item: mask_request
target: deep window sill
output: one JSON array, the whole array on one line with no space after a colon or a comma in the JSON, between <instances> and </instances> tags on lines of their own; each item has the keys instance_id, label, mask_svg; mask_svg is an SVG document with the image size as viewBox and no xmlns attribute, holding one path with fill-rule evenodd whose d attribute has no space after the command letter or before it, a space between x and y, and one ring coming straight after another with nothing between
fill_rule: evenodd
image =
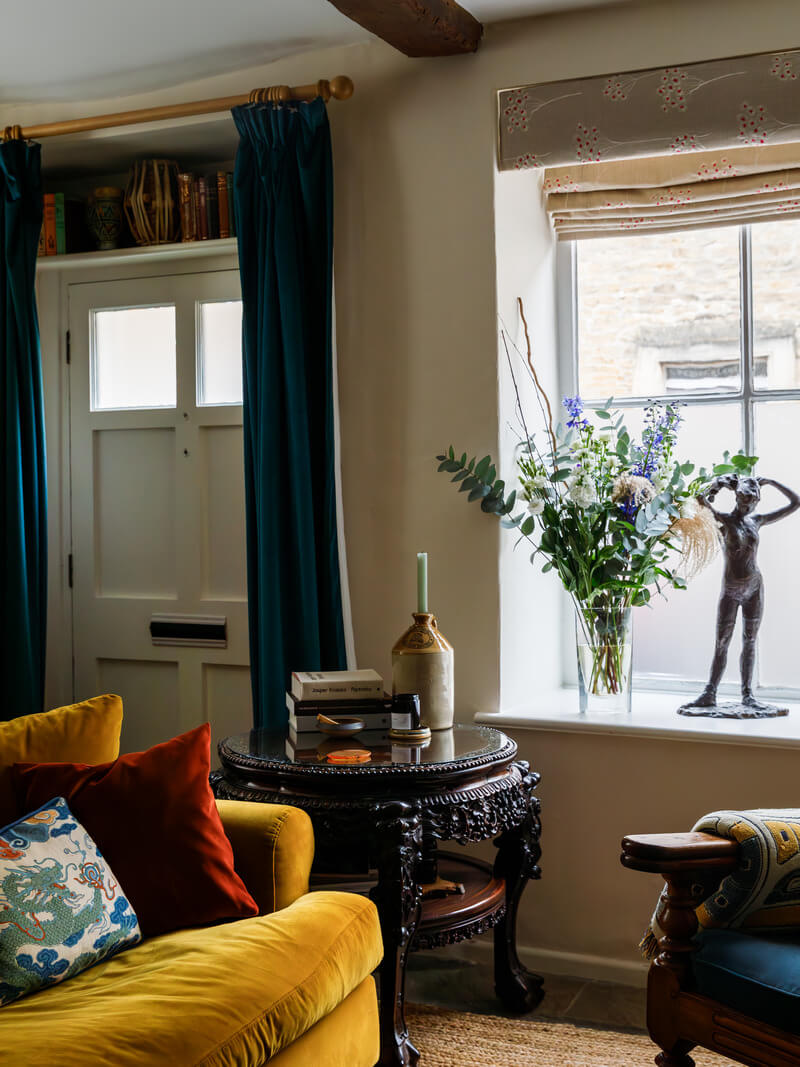
<instances>
[{"instance_id":1,"label":"deep window sill","mask_svg":"<svg viewBox=\"0 0 800 1067\"><path fill-rule=\"evenodd\" d=\"M800 747L800 703L775 702L789 707L789 715L780 718L739 720L683 717L677 714L677 709L687 698L686 694L641 691L634 691L631 715L597 713L581 715L578 710L578 694L576 689L565 688L536 696L529 705L499 712L475 714L475 722L505 730L510 728L562 733L609 734L683 741L688 740L710 743L775 747Z\"/></svg>"}]
</instances>

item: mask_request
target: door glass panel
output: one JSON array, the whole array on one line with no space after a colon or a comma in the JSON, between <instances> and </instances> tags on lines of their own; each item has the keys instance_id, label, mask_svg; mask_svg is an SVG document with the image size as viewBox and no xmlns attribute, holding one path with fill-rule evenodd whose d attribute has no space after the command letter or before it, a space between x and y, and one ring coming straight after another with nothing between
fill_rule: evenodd
<instances>
[{"instance_id":1,"label":"door glass panel","mask_svg":"<svg viewBox=\"0 0 800 1067\"><path fill-rule=\"evenodd\" d=\"M800 219L784 219L751 226L754 329L755 385L759 389L775 389L796 388L800 383Z\"/></svg>"},{"instance_id":2,"label":"door glass panel","mask_svg":"<svg viewBox=\"0 0 800 1067\"><path fill-rule=\"evenodd\" d=\"M91 410L159 408L172 408L176 406L176 339L175 306L123 308L91 311Z\"/></svg>"},{"instance_id":3,"label":"door glass panel","mask_svg":"<svg viewBox=\"0 0 800 1067\"><path fill-rule=\"evenodd\" d=\"M579 365L579 392L586 399L604 401L609 398L736 392L740 387L739 227L723 227L654 235L637 234L577 242L577 314Z\"/></svg>"},{"instance_id":4,"label":"door glass panel","mask_svg":"<svg viewBox=\"0 0 800 1067\"><path fill-rule=\"evenodd\" d=\"M242 376L242 302L238 300L226 301L202 302L198 304L197 325L197 402L199 406L241 404L243 399Z\"/></svg>"}]
</instances>

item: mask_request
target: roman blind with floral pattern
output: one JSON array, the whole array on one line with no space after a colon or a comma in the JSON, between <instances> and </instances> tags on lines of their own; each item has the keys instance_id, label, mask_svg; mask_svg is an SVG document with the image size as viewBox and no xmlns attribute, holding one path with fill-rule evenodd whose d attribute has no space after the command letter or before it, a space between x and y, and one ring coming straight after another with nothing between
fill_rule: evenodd
<instances>
[{"instance_id":1,"label":"roman blind with floral pattern","mask_svg":"<svg viewBox=\"0 0 800 1067\"><path fill-rule=\"evenodd\" d=\"M761 221L783 215L800 215L800 50L504 90L499 95L499 164L501 169L542 168L546 206L560 239L570 240L640 231L650 232Z\"/></svg>"}]
</instances>

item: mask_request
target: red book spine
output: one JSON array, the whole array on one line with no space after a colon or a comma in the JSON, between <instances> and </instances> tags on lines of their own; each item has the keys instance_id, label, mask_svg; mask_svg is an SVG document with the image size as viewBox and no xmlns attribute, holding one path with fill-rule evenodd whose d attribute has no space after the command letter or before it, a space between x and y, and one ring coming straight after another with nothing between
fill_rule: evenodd
<instances>
[{"instance_id":1,"label":"red book spine","mask_svg":"<svg viewBox=\"0 0 800 1067\"><path fill-rule=\"evenodd\" d=\"M49 256L57 253L55 193L46 193L43 198L44 202L44 224L45 242L45 254Z\"/></svg>"},{"instance_id":2,"label":"red book spine","mask_svg":"<svg viewBox=\"0 0 800 1067\"><path fill-rule=\"evenodd\" d=\"M219 221L219 238L227 238L231 236L228 197L227 177L225 172L217 172L216 181L217 179Z\"/></svg>"},{"instance_id":3,"label":"red book spine","mask_svg":"<svg viewBox=\"0 0 800 1067\"><path fill-rule=\"evenodd\" d=\"M208 229L207 206L207 179L202 176L197 178L197 219L199 224L198 233L199 240L207 240L209 237Z\"/></svg>"}]
</instances>

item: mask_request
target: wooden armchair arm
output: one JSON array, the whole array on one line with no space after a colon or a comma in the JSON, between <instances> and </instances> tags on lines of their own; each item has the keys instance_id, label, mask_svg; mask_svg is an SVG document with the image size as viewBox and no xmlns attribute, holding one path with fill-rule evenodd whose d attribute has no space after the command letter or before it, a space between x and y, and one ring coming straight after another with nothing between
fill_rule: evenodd
<instances>
[{"instance_id":1,"label":"wooden armchair arm","mask_svg":"<svg viewBox=\"0 0 800 1067\"><path fill-rule=\"evenodd\" d=\"M656 913L661 935L648 977L648 1028L653 1039L664 1049L681 1050L681 1033L676 1014L678 999L681 992L691 988L693 979L690 958L696 947L693 939L699 928L695 908L722 878L736 867L739 851L738 842L705 833L689 832L673 834L631 835L623 838L621 861L626 868L662 875L666 883L658 904ZM680 1060L669 1058L664 1063L692 1062L682 1056ZM692 1045L684 1045L684 1051Z\"/></svg>"},{"instance_id":2,"label":"wooden armchair arm","mask_svg":"<svg viewBox=\"0 0 800 1067\"><path fill-rule=\"evenodd\" d=\"M622 839L621 865L631 869L663 875L668 881L671 876L683 874L701 876L707 872L720 878L736 866L740 845L735 841L700 832L643 835L630 835Z\"/></svg>"}]
</instances>

